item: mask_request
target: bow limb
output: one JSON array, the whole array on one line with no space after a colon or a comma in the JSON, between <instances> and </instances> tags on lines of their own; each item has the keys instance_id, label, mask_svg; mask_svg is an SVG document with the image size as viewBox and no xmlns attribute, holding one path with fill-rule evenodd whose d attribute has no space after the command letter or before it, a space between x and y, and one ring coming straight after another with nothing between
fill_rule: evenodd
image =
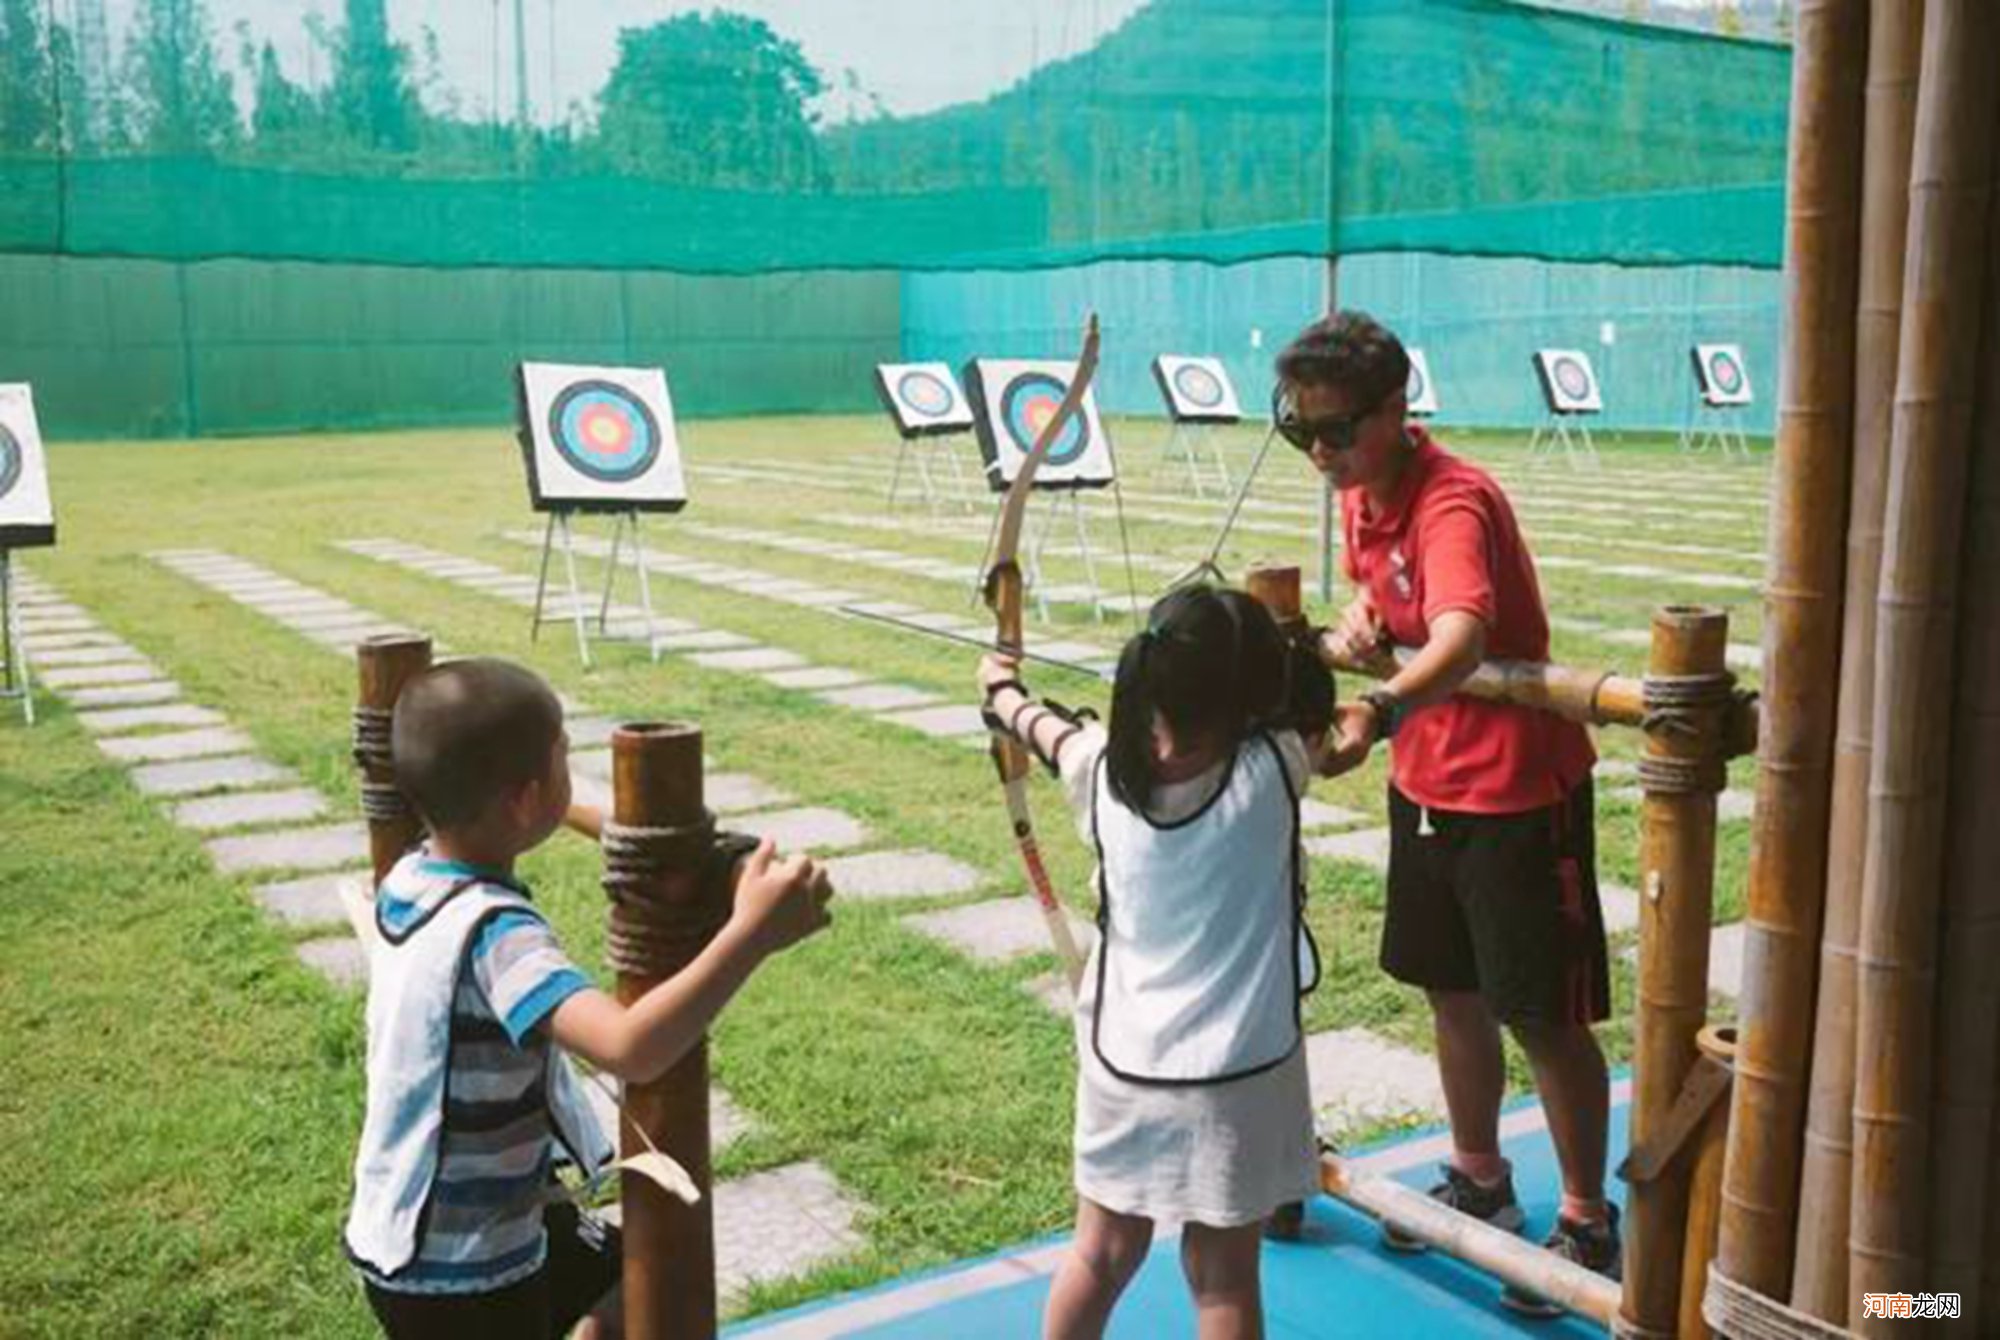
<instances>
[{"instance_id":1,"label":"bow limb","mask_svg":"<svg viewBox=\"0 0 2000 1340\"><path fill-rule=\"evenodd\" d=\"M1018 655L1025 651L1023 578L1017 559L1026 506L1036 474L1057 439L1082 408L1097 367L1100 340L1096 316L1088 320L1082 353L1061 403L1043 427L1005 495L984 586L985 599L996 620L995 643L1003 652ZM998 726L992 728L991 753L1005 792L1011 826L1035 898L1073 994L1080 980L1084 958L1044 866L1027 801L1027 781L1033 763L1024 745L1010 731Z\"/></svg>"}]
</instances>

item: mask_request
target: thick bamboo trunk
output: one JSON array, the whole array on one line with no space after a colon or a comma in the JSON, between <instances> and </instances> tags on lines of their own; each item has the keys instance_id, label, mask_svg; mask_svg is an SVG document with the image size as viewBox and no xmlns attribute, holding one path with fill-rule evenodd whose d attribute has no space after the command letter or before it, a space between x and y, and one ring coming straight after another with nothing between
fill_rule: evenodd
<instances>
[{"instance_id":1,"label":"thick bamboo trunk","mask_svg":"<svg viewBox=\"0 0 2000 1340\"><path fill-rule=\"evenodd\" d=\"M2000 48L2000 9L1987 0L1932 0L1927 11L1912 177L1896 411L1878 608L1876 697L1868 848L1857 969L1858 1011L1853 1184L1850 1230L1849 1326L1864 1334L1893 1334L1894 1322L1866 1317L1866 1295L1930 1290L1925 1245L1938 924L1951 727L1953 650L1980 303L1967 295L1983 293Z\"/></svg>"},{"instance_id":2,"label":"thick bamboo trunk","mask_svg":"<svg viewBox=\"0 0 2000 1340\"><path fill-rule=\"evenodd\" d=\"M692 726L631 724L613 732L614 821L605 828L606 886L613 900L607 947L621 1003L629 1004L691 963L728 915L727 897L704 889L698 875L712 840L704 805L701 733ZM623 1098L627 1129L621 1130L621 1154L630 1157L649 1147L628 1125L643 1127L652 1144L681 1163L702 1194L692 1206L643 1176L624 1172L621 1188L623 1210L625 1334L637 1340L701 1340L717 1331L708 1059L705 1039L664 1075L651 1083L626 1085Z\"/></svg>"},{"instance_id":3,"label":"thick bamboo trunk","mask_svg":"<svg viewBox=\"0 0 2000 1340\"><path fill-rule=\"evenodd\" d=\"M355 759L361 775L364 814L368 824L373 884L377 888L399 858L423 836L423 822L397 789L390 749L390 719L405 686L431 667L433 652L431 638L415 635L394 635L369 638L357 644L358 693L355 717Z\"/></svg>"},{"instance_id":4,"label":"thick bamboo trunk","mask_svg":"<svg viewBox=\"0 0 2000 1340\"><path fill-rule=\"evenodd\" d=\"M1648 733L1639 775L1645 791L1642 814L1642 894L1630 1144L1644 1149L1670 1127L1669 1116L1698 1055L1696 1039L1707 1019L1709 942L1712 924L1717 795L1723 780L1730 679L1726 669L1727 616L1717 611L1669 607L1655 612L1647 694L1660 718ZM1692 1161L1685 1150L1655 1177L1629 1185L1620 1330L1635 1336L1673 1336L1678 1322Z\"/></svg>"},{"instance_id":5,"label":"thick bamboo trunk","mask_svg":"<svg viewBox=\"0 0 2000 1340\"><path fill-rule=\"evenodd\" d=\"M1726 1153L1729 1104L1718 1100L1691 1141L1693 1147L1685 1253L1682 1273L1677 1340L1706 1340L1713 1334L1702 1314L1708 1263L1714 1258L1720 1228L1723 1163ZM1736 1048L1735 1029L1710 1027L1701 1031L1696 1042L1702 1055L1733 1070Z\"/></svg>"},{"instance_id":6,"label":"thick bamboo trunk","mask_svg":"<svg viewBox=\"0 0 2000 1340\"><path fill-rule=\"evenodd\" d=\"M1989 221L1988 274L1961 579L1942 929L1943 952L1938 1011L1940 1025L1933 1120L1928 1287L1961 1295L1962 1317L1949 1327L1962 1336L2000 1330L2000 1300L1984 1295L1982 1272L1993 1216L1987 1179L1977 1173L1990 1165L2000 1071L2000 882L2000 700L2000 227Z\"/></svg>"},{"instance_id":7,"label":"thick bamboo trunk","mask_svg":"<svg viewBox=\"0 0 2000 1340\"><path fill-rule=\"evenodd\" d=\"M1825 885L1827 823L1852 419L1863 104L1868 18L1865 0L1823 0L1799 5L1792 93L1786 248L1788 338L1782 372L1766 603L1764 698L1759 740L1760 771L1751 855L1739 1042L1724 1178L1722 1227L1716 1266L1733 1280L1772 1297L1788 1297L1813 986Z\"/></svg>"},{"instance_id":8,"label":"thick bamboo trunk","mask_svg":"<svg viewBox=\"0 0 2000 1340\"><path fill-rule=\"evenodd\" d=\"M1909 180L1922 32L1923 0L1874 0L1870 19L1859 305L1857 321L1853 454L1826 893L1791 1297L1793 1306L1829 1321L1844 1322L1849 1308L1846 1296L1854 1052L1854 957L1861 902L1873 717L1875 610L1894 401Z\"/></svg>"}]
</instances>

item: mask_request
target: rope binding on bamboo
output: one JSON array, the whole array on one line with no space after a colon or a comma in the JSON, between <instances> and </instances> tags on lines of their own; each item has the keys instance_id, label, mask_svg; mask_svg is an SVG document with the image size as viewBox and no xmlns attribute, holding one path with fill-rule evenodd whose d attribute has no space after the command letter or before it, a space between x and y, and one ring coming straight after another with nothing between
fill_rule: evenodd
<instances>
[{"instance_id":1,"label":"rope binding on bamboo","mask_svg":"<svg viewBox=\"0 0 2000 1340\"><path fill-rule=\"evenodd\" d=\"M1850 1340L1851 1332L1783 1304L1730 1279L1716 1262L1710 1266L1702 1310L1704 1320L1718 1333L1734 1340Z\"/></svg>"},{"instance_id":2,"label":"rope binding on bamboo","mask_svg":"<svg viewBox=\"0 0 2000 1340\"><path fill-rule=\"evenodd\" d=\"M718 834L714 814L705 810L699 822L686 825L644 826L605 821L601 838L604 862L603 884L610 902L606 951L612 967L619 973L648 979L669 976L687 964L727 921L733 903L728 883L738 858L756 846L756 839L733 833ZM693 883L668 898L663 882L671 877L692 875Z\"/></svg>"},{"instance_id":3,"label":"rope binding on bamboo","mask_svg":"<svg viewBox=\"0 0 2000 1340\"><path fill-rule=\"evenodd\" d=\"M1686 675L1648 675L1643 679L1644 731L1691 741L1702 737L1708 717L1728 711L1738 703L1735 675L1726 671ZM1638 762L1638 780L1646 794L1664 796L1720 793L1727 785L1727 760L1724 748L1715 748L1698 758L1678 758L1648 753Z\"/></svg>"},{"instance_id":4,"label":"rope binding on bamboo","mask_svg":"<svg viewBox=\"0 0 2000 1340\"><path fill-rule=\"evenodd\" d=\"M352 756L363 775L361 781L361 806L364 816L370 823L385 824L402 822L415 816L407 798L393 780L381 781L378 777L393 778L394 768L391 744L393 714L391 709L359 705L352 710Z\"/></svg>"}]
</instances>

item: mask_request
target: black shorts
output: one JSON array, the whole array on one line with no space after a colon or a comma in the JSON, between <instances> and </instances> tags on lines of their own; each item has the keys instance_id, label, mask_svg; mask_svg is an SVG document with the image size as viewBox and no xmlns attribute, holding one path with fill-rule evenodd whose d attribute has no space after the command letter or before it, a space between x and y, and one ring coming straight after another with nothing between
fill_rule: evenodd
<instances>
[{"instance_id":1,"label":"black shorts","mask_svg":"<svg viewBox=\"0 0 2000 1340\"><path fill-rule=\"evenodd\" d=\"M1391 843L1381 965L1394 979L1429 990L1479 993L1500 1021L1593 1024L1610 1014L1606 941L1595 871L1593 792L1588 777L1562 801L1545 809L1501 816L1431 810L1425 825L1423 809L1392 787L1389 792Z\"/></svg>"},{"instance_id":2,"label":"black shorts","mask_svg":"<svg viewBox=\"0 0 2000 1340\"><path fill-rule=\"evenodd\" d=\"M385 1334L397 1340L472 1338L479 1340L549 1340L565 1336L621 1282L622 1240L619 1230L565 1202L552 1205L543 1213L549 1243L543 1267L533 1276L492 1292L469 1294L419 1294L396 1292L365 1282L369 1303Z\"/></svg>"}]
</instances>

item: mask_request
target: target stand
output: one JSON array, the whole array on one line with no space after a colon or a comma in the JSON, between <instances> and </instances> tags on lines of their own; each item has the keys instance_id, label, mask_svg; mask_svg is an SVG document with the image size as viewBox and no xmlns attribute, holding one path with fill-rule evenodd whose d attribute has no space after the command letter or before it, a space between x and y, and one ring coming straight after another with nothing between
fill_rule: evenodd
<instances>
[{"instance_id":1,"label":"target stand","mask_svg":"<svg viewBox=\"0 0 2000 1340\"><path fill-rule=\"evenodd\" d=\"M973 494L959 450L959 439L972 432L973 414L948 365L940 362L877 364L874 377L876 390L899 435L900 445L885 503L886 510L894 513L906 468L913 464L928 510L935 516L948 505L966 514L974 511ZM948 476L942 486L933 471L934 457L942 461L939 472Z\"/></svg>"},{"instance_id":2,"label":"target stand","mask_svg":"<svg viewBox=\"0 0 2000 1340\"><path fill-rule=\"evenodd\" d=\"M1215 357L1163 354L1154 358L1151 369L1173 426L1159 453L1162 464L1181 462L1187 466L1188 483L1198 497L1207 497L1211 481L1220 495L1229 493L1233 481L1214 429L1218 426L1240 422L1243 413L1226 366Z\"/></svg>"},{"instance_id":3,"label":"target stand","mask_svg":"<svg viewBox=\"0 0 2000 1340\"><path fill-rule=\"evenodd\" d=\"M571 622L584 667L592 667L588 602L578 578L572 520L577 513L610 513L613 525L603 589L597 603L597 633L601 638L614 636L609 619L612 595L628 546L641 597L639 630L654 660L659 654L647 563L640 526L641 511L678 512L687 501L671 402L663 372L653 369L523 363L517 377L520 434L533 506L547 515L531 628L532 641L546 623ZM549 609L550 565L560 546L567 599L553 614Z\"/></svg>"},{"instance_id":4,"label":"target stand","mask_svg":"<svg viewBox=\"0 0 2000 1340\"><path fill-rule=\"evenodd\" d=\"M1729 344L1695 344L1690 350L1697 396L1679 438L1680 450L1694 456L1712 448L1725 460L1736 454L1747 461L1751 455L1743 413L1755 400L1740 346Z\"/></svg>"},{"instance_id":5,"label":"target stand","mask_svg":"<svg viewBox=\"0 0 2000 1340\"><path fill-rule=\"evenodd\" d=\"M20 622L20 613L12 550L0 547L0 670L0 701L20 700L25 724L32 726L35 720L31 673Z\"/></svg>"},{"instance_id":6,"label":"target stand","mask_svg":"<svg viewBox=\"0 0 2000 1340\"><path fill-rule=\"evenodd\" d=\"M1573 349L1539 349L1532 358L1547 409L1546 419L1533 430L1528 453L1530 462L1559 455L1573 469L1581 466L1594 468L1600 463L1587 419L1603 412L1602 392L1587 354Z\"/></svg>"}]
</instances>

